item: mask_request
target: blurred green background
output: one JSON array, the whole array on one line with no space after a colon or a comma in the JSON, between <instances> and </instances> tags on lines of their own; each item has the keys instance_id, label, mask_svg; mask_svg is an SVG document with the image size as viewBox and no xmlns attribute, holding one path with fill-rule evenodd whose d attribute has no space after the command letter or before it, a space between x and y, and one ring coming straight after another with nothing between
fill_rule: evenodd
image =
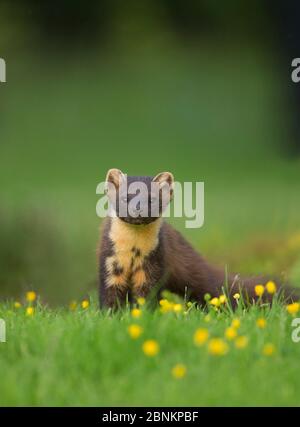
<instances>
[{"instance_id":1,"label":"blurred green background","mask_svg":"<svg viewBox=\"0 0 300 427\"><path fill-rule=\"evenodd\" d=\"M96 188L109 168L116 167L130 174L153 175L165 170L172 171L178 181L205 181L205 223L202 229L184 229L184 219L170 220L201 252L215 262L242 273L281 273L295 281L300 277L299 251L300 245L299 216L300 164L291 135L291 103L285 87L290 80L289 66L282 72L284 48L277 36L277 23L269 2L254 1L247 4L231 0L222 5L216 1L157 1L44 2L39 5L33 1L1 2L0 7L0 56L7 62L7 84L0 83L0 298L13 298L30 288L37 290L45 302L58 305L80 297L97 288L97 267L96 252L100 221L95 212L97 199Z\"/></svg>"}]
</instances>

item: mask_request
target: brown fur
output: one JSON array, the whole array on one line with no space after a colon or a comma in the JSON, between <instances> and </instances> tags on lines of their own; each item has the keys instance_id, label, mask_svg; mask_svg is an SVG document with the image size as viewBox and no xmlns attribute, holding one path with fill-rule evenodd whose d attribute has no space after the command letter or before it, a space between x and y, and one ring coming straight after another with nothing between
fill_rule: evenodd
<instances>
[{"instance_id":1,"label":"brown fur","mask_svg":"<svg viewBox=\"0 0 300 427\"><path fill-rule=\"evenodd\" d=\"M153 226L156 222L143 226L127 224L118 218L105 220L100 251L100 274L101 278L100 293L101 306L115 307L118 303L123 304L126 299L126 295L136 298L140 296L146 297L153 287L157 286L162 279L164 283L160 283L161 289L167 289L182 296L187 293L191 299L196 300L199 304L203 303L205 294L210 293L213 297L222 294L222 288L227 280L230 295L243 289L247 291L247 295L250 299L255 298L254 289L255 284L266 282L267 278L242 279L230 274L226 279L224 271L210 265L202 256L198 254L179 232L174 229L166 222L159 222L159 227Z\"/></svg>"},{"instance_id":2,"label":"brown fur","mask_svg":"<svg viewBox=\"0 0 300 427\"><path fill-rule=\"evenodd\" d=\"M264 283L271 278L263 277L241 279L238 275L229 274L226 278L225 271L210 265L183 237L180 233L160 218L151 219L151 222L131 222L130 216L125 219L117 217L104 219L102 237L100 247L100 306L114 308L125 303L127 295L130 298L147 297L152 290L166 289L183 296L187 293L190 298L202 305L206 292L213 296L218 296L223 292L222 288L226 286L230 296L238 292L251 301L256 298L254 290L256 284ZM118 170L114 169L111 180L118 185ZM158 175L160 179L170 180L171 174L165 173ZM148 177L139 177L146 182L153 179ZM263 298L269 298L265 294Z\"/></svg>"}]
</instances>

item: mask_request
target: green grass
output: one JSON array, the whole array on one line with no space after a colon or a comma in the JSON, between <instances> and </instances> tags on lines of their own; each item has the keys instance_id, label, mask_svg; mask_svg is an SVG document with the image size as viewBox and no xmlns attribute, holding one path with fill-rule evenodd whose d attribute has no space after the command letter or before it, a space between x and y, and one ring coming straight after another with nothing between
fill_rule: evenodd
<instances>
[{"instance_id":1,"label":"green grass","mask_svg":"<svg viewBox=\"0 0 300 427\"><path fill-rule=\"evenodd\" d=\"M128 309L112 316L100 313L94 303L86 310L79 308L74 312L66 309L52 310L39 305L33 317L26 316L23 308L15 309L11 303L1 305L0 316L7 321L7 343L0 343L0 358L1 370L0 393L2 405L159 405L299 405L300 387L299 367L300 345L291 341L291 317L282 304L275 302L272 308L254 306L246 311L241 307L234 314L226 310L218 314L211 310L209 323L205 321L206 312L192 308L187 315L170 313L162 314L158 309L153 312L146 308L139 319L132 319ZM250 341L245 349L236 349L233 342L228 342L229 350L226 355L216 356L209 354L206 344L197 348L192 340L195 330L200 327L208 328L211 337L224 337L224 329L231 324L233 317L241 319L241 325L237 333L247 336ZM156 339L160 346L160 352L153 358L145 356L142 350L142 343L147 339ZM139 323L143 328L143 333L136 341L130 338L126 329L130 323ZM182 362L187 368L187 375L181 379L174 379L171 374L172 366ZM271 342L277 351L271 356L262 355L263 345ZM266 329L259 329L256 325L256 319L263 316L267 321Z\"/></svg>"},{"instance_id":2,"label":"green grass","mask_svg":"<svg viewBox=\"0 0 300 427\"><path fill-rule=\"evenodd\" d=\"M273 61L265 51L252 46L222 46L213 43L200 45L190 50L172 48L127 55L90 52L80 59L58 56L13 55L8 59L10 66L10 81L1 87L2 98L0 160L1 200L0 213L0 296L4 298L15 297L32 285L52 305L65 304L72 298L78 298L96 287L97 264L95 255L100 221L94 212L98 197L95 193L96 185L103 180L109 167L117 167L131 174L155 174L164 170L171 170L178 181L205 181L205 223L202 229L190 230L184 229L184 218L172 221L196 248L213 261L243 273L289 273L293 261L280 256L281 242L300 229L299 214L300 169L299 162L280 155L279 147L288 146L283 100L279 95L280 82Z\"/></svg>"},{"instance_id":3,"label":"green grass","mask_svg":"<svg viewBox=\"0 0 300 427\"><path fill-rule=\"evenodd\" d=\"M178 181L205 181L205 223L201 230L184 229L184 218L171 221L198 250L212 262L242 274L275 274L289 278L297 286L300 282L300 176L299 159L288 158L288 123L275 64L265 49L243 45L222 45L218 43L186 49L163 47L154 51L123 54L93 51L75 58L52 53L47 56L11 54L7 59L9 64L9 82L1 87L0 179L1 183L0 229L0 315L7 323L7 343L0 343L0 402L6 405L299 405L300 379L298 372L300 345L291 341L291 319L282 305L276 304L270 309L252 308L248 311L235 313L242 319L240 333L249 336L248 348L237 351L231 343L229 354L215 358L193 344L193 334L198 327L208 327L212 336L222 336L233 315L228 313L215 317L207 324L201 311L193 309L187 317L145 311L138 322L144 327L144 335L135 342L128 337L127 328L131 320L127 311L109 318L98 311L95 303L86 311L71 312L62 308L73 298L79 299L89 292L95 292L97 271L96 249L100 219L94 214L98 197L94 191L110 167L117 167L130 174L154 174L169 169ZM32 318L24 316L24 308L15 311L12 301L31 288L37 290L43 303ZM149 359L141 352L141 343L149 337L158 340L161 350L155 359ZM176 362L187 365L187 377L181 380L174 380L169 372ZM264 342L273 342L277 352L271 357L262 356ZM261 314L267 318L267 329L258 330L254 322Z\"/></svg>"}]
</instances>

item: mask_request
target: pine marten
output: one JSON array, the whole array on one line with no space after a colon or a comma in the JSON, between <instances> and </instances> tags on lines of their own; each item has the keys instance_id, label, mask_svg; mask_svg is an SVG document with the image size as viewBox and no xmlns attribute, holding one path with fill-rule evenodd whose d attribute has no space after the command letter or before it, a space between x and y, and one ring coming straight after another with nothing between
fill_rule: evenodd
<instances>
[{"instance_id":1,"label":"pine marten","mask_svg":"<svg viewBox=\"0 0 300 427\"><path fill-rule=\"evenodd\" d=\"M172 197L174 180L173 175L169 172L163 172L153 178L148 176L127 176L117 169L109 169L106 178L108 198L115 213L115 217L108 217L104 220L99 254L100 268L100 307L116 308L125 303L128 297L130 301L142 297L147 297L156 287L160 286L160 291L165 289L183 296L187 293L190 299L203 305L206 292L213 296L219 296L226 283L230 298L237 292L242 292L244 297L251 301L256 298L254 290L255 284L264 283L271 278L263 277L241 279L238 275L230 274L209 264L173 227L163 220L161 214ZM139 202L134 215L128 213L127 206L133 196L128 193L128 186L135 182L143 182L148 189L147 196ZM142 215L144 210L150 211L156 205L159 215L154 217ZM165 185L170 190L165 206L162 201L161 192ZM153 196L152 183L157 183L159 190L158 197ZM120 216L120 209L125 207L126 215ZM117 198L113 198L110 189L115 189Z\"/></svg>"}]
</instances>

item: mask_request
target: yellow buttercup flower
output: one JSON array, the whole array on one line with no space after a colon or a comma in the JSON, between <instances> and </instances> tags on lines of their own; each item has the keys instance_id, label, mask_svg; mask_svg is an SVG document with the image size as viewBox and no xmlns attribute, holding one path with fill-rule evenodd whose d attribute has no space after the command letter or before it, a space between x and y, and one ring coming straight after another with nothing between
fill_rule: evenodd
<instances>
[{"instance_id":1,"label":"yellow buttercup flower","mask_svg":"<svg viewBox=\"0 0 300 427\"><path fill-rule=\"evenodd\" d=\"M27 292L26 293L26 300L29 302L33 302L35 301L37 296L35 292L33 291L29 291Z\"/></svg>"},{"instance_id":2,"label":"yellow buttercup flower","mask_svg":"<svg viewBox=\"0 0 300 427\"><path fill-rule=\"evenodd\" d=\"M128 332L131 338L133 339L137 339L141 335L143 331L142 327L136 324L132 324L128 326Z\"/></svg>"},{"instance_id":3,"label":"yellow buttercup flower","mask_svg":"<svg viewBox=\"0 0 300 427\"><path fill-rule=\"evenodd\" d=\"M248 344L248 338L245 336L240 336L235 339L235 346L237 349L241 349L245 348Z\"/></svg>"},{"instance_id":4,"label":"yellow buttercup flower","mask_svg":"<svg viewBox=\"0 0 300 427\"><path fill-rule=\"evenodd\" d=\"M223 340L219 338L214 338L210 340L208 344L208 349L209 353L213 355L220 356L225 355L228 351L228 344Z\"/></svg>"},{"instance_id":5,"label":"yellow buttercup flower","mask_svg":"<svg viewBox=\"0 0 300 427\"><path fill-rule=\"evenodd\" d=\"M276 293L277 289L276 285L274 281L268 281L265 286L267 291L269 294L273 294Z\"/></svg>"},{"instance_id":6,"label":"yellow buttercup flower","mask_svg":"<svg viewBox=\"0 0 300 427\"><path fill-rule=\"evenodd\" d=\"M172 371L172 376L177 379L181 379L182 378L186 375L187 369L185 365L181 364L178 364L173 367L171 373Z\"/></svg>"},{"instance_id":7,"label":"yellow buttercup flower","mask_svg":"<svg viewBox=\"0 0 300 427\"><path fill-rule=\"evenodd\" d=\"M89 301L85 299L85 301L84 299L81 303L81 306L83 309L87 309L89 307L90 303Z\"/></svg>"},{"instance_id":8,"label":"yellow buttercup flower","mask_svg":"<svg viewBox=\"0 0 300 427\"><path fill-rule=\"evenodd\" d=\"M240 320L241 319L235 318L232 320L231 326L236 329L237 329L239 328L241 323Z\"/></svg>"},{"instance_id":9,"label":"yellow buttercup flower","mask_svg":"<svg viewBox=\"0 0 300 427\"><path fill-rule=\"evenodd\" d=\"M161 313L165 313L172 312L174 309L174 303L169 301L165 299L161 300L160 301L161 308L160 309Z\"/></svg>"},{"instance_id":10,"label":"yellow buttercup flower","mask_svg":"<svg viewBox=\"0 0 300 427\"><path fill-rule=\"evenodd\" d=\"M239 293L235 293L233 296L234 299L236 300L240 299L240 294Z\"/></svg>"},{"instance_id":11,"label":"yellow buttercup flower","mask_svg":"<svg viewBox=\"0 0 300 427\"><path fill-rule=\"evenodd\" d=\"M232 340L237 336L237 332L235 328L233 327L230 327L226 328L225 332L225 336L228 340Z\"/></svg>"},{"instance_id":12,"label":"yellow buttercup flower","mask_svg":"<svg viewBox=\"0 0 300 427\"><path fill-rule=\"evenodd\" d=\"M299 311L300 307L300 306L299 302L293 302L295 303L288 304L286 307L287 311L291 314L295 314Z\"/></svg>"},{"instance_id":13,"label":"yellow buttercup flower","mask_svg":"<svg viewBox=\"0 0 300 427\"><path fill-rule=\"evenodd\" d=\"M195 331L194 338L194 343L198 346L200 346L204 344L207 340L209 336L209 333L207 329L203 328L199 328Z\"/></svg>"},{"instance_id":14,"label":"yellow buttercup flower","mask_svg":"<svg viewBox=\"0 0 300 427\"><path fill-rule=\"evenodd\" d=\"M148 340L143 343L142 349L145 355L149 357L152 357L158 354L159 350L159 344L154 340Z\"/></svg>"},{"instance_id":15,"label":"yellow buttercup flower","mask_svg":"<svg viewBox=\"0 0 300 427\"><path fill-rule=\"evenodd\" d=\"M20 306L22 306L20 302L16 301L14 304L14 308L18 309L22 307Z\"/></svg>"},{"instance_id":16,"label":"yellow buttercup flower","mask_svg":"<svg viewBox=\"0 0 300 427\"><path fill-rule=\"evenodd\" d=\"M227 298L226 295L220 295L219 300L220 304L225 304L227 302Z\"/></svg>"},{"instance_id":17,"label":"yellow buttercup flower","mask_svg":"<svg viewBox=\"0 0 300 427\"><path fill-rule=\"evenodd\" d=\"M256 322L256 324L259 328L264 329L266 327L267 323L266 319L262 318L258 318Z\"/></svg>"},{"instance_id":18,"label":"yellow buttercup flower","mask_svg":"<svg viewBox=\"0 0 300 427\"><path fill-rule=\"evenodd\" d=\"M74 300L72 300L69 305L69 309L72 311L73 311L75 310L77 306L77 302Z\"/></svg>"},{"instance_id":19,"label":"yellow buttercup flower","mask_svg":"<svg viewBox=\"0 0 300 427\"><path fill-rule=\"evenodd\" d=\"M32 307L27 307L26 310L26 315L28 316L32 316L34 313L34 308Z\"/></svg>"},{"instance_id":20,"label":"yellow buttercup flower","mask_svg":"<svg viewBox=\"0 0 300 427\"><path fill-rule=\"evenodd\" d=\"M221 303L220 302L219 298L215 297L210 300L210 304L216 307L219 307Z\"/></svg>"},{"instance_id":21,"label":"yellow buttercup flower","mask_svg":"<svg viewBox=\"0 0 300 427\"><path fill-rule=\"evenodd\" d=\"M144 306L146 301L144 297L139 297L137 300L139 306Z\"/></svg>"},{"instance_id":22,"label":"yellow buttercup flower","mask_svg":"<svg viewBox=\"0 0 300 427\"><path fill-rule=\"evenodd\" d=\"M264 345L263 350L264 351L262 351L265 356L270 356L274 354L276 350L274 345L272 343L268 343Z\"/></svg>"},{"instance_id":23,"label":"yellow buttercup flower","mask_svg":"<svg viewBox=\"0 0 300 427\"><path fill-rule=\"evenodd\" d=\"M134 318L140 318L142 314L142 311L138 308L133 308L131 311L131 316Z\"/></svg>"},{"instance_id":24,"label":"yellow buttercup flower","mask_svg":"<svg viewBox=\"0 0 300 427\"><path fill-rule=\"evenodd\" d=\"M183 309L182 304L176 303L178 304L174 304L173 309L174 312L176 313L180 313Z\"/></svg>"},{"instance_id":25,"label":"yellow buttercup flower","mask_svg":"<svg viewBox=\"0 0 300 427\"><path fill-rule=\"evenodd\" d=\"M263 295L264 291L265 290L263 285L259 284L255 286L255 294L259 297L261 297Z\"/></svg>"}]
</instances>

